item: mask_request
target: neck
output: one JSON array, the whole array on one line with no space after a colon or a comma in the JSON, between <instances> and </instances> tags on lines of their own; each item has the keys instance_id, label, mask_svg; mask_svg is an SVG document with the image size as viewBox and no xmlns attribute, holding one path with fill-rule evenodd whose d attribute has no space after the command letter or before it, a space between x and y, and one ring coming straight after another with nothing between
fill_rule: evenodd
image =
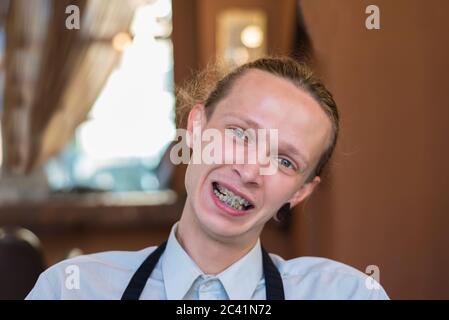
<instances>
[{"instance_id":1,"label":"neck","mask_svg":"<svg viewBox=\"0 0 449 320\"><path fill-rule=\"evenodd\" d=\"M254 246L257 242L258 238L254 239L245 239L242 241L228 241L211 236L204 231L196 220L196 218L188 208L186 204L181 218L177 225L176 236L180 244L190 257L205 274L215 275L220 273L247 254Z\"/></svg>"}]
</instances>

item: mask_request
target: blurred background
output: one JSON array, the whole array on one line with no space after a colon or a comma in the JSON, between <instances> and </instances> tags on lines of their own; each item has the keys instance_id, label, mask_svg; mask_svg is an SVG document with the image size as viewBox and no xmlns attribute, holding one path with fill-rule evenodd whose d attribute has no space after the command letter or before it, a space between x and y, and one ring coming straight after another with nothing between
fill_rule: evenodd
<instances>
[{"instance_id":1,"label":"blurred background","mask_svg":"<svg viewBox=\"0 0 449 320\"><path fill-rule=\"evenodd\" d=\"M334 95L341 112L342 130L336 153L317 192L282 223L269 222L261 238L267 248L287 259L299 256L323 256L349 264L364 272L370 264L379 267L380 281L392 299L449 299L449 169L448 133L449 125L449 53L447 16L449 2L445 0L374 0L69 0L0 0L0 299L24 298L45 267L72 256L107 250L136 250L162 242L180 216L185 198L184 181L185 165L173 166L167 155L175 134L175 88L189 78L193 72L220 58L227 70L267 54L288 55L300 60L308 57ZM380 29L368 29L364 23L370 15L365 9L374 3L380 10Z\"/></svg>"}]
</instances>

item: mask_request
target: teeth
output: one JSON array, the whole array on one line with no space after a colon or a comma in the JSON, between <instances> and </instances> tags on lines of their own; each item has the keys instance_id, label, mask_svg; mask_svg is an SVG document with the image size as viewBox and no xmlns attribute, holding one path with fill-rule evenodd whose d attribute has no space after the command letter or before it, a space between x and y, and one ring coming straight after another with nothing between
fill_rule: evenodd
<instances>
[{"instance_id":1,"label":"teeth","mask_svg":"<svg viewBox=\"0 0 449 320\"><path fill-rule=\"evenodd\" d=\"M214 187L214 192L221 201L238 210L243 210L244 208L245 207L250 205L250 203L245 199L241 197L236 195L231 191L218 184L217 184L215 185L218 190L217 191Z\"/></svg>"}]
</instances>

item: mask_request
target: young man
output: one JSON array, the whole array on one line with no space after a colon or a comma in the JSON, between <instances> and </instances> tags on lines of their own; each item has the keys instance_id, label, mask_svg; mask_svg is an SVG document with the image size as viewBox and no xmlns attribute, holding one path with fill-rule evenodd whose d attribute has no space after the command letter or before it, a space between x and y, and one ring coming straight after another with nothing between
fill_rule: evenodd
<instances>
[{"instance_id":1,"label":"young man","mask_svg":"<svg viewBox=\"0 0 449 320\"><path fill-rule=\"evenodd\" d=\"M188 103L189 111L187 125L189 147L193 148L193 158L205 149L199 137L210 129L220 133L223 140L216 151L222 150L221 161L189 163L185 179L187 197L181 218L172 228L168 241L159 247L152 247L136 252L108 252L79 257L59 263L42 274L27 299L389 299L384 290L364 274L348 266L324 258L304 257L286 261L279 256L267 254L260 245L259 237L266 222L279 214L283 214L309 196L320 182L320 175L335 146L338 130L338 112L333 98L321 82L315 78L307 67L289 58L265 58L241 66L220 80L208 91L197 85L193 87L195 92L205 93L204 97L193 97L194 102ZM258 145L263 137L250 135L260 129L275 129L277 134L276 151L264 153L255 161L226 161L237 149L248 150ZM79 273L79 286L68 285L66 270L74 266ZM266 175L261 170L274 165L275 170Z\"/></svg>"}]
</instances>

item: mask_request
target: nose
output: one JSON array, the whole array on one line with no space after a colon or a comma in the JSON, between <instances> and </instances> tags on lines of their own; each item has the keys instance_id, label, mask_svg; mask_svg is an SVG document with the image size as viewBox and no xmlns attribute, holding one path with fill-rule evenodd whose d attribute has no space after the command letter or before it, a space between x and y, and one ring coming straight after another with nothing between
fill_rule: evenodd
<instances>
[{"instance_id":1,"label":"nose","mask_svg":"<svg viewBox=\"0 0 449 320\"><path fill-rule=\"evenodd\" d=\"M239 176L241 180L245 185L258 186L260 187L262 185L263 179L260 173L260 166L257 164L234 164L233 167L233 171Z\"/></svg>"}]
</instances>

